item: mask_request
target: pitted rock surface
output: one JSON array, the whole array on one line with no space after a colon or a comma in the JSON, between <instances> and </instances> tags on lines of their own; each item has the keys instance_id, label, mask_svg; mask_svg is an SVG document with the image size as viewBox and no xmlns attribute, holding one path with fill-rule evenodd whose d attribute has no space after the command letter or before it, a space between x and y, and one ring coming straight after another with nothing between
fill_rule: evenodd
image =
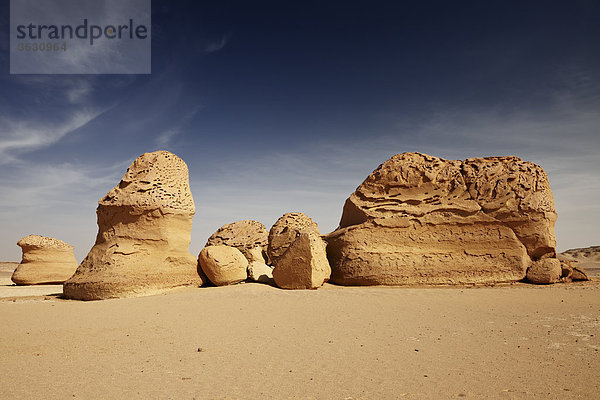
<instances>
[{"instance_id":1,"label":"pitted rock surface","mask_svg":"<svg viewBox=\"0 0 600 400\"><path fill-rule=\"evenodd\" d=\"M304 232L313 232L320 234L318 226L311 218L304 214L299 212L286 213L278 219L269 231L267 253L271 262L276 266L279 259L286 251L291 244Z\"/></svg>"},{"instance_id":2,"label":"pitted rock surface","mask_svg":"<svg viewBox=\"0 0 600 400\"><path fill-rule=\"evenodd\" d=\"M178 286L200 286L203 282L203 274L199 273L196 258L189 253L192 220L195 208L189 185L188 168L180 158L165 150L143 154L132 163L118 185L99 201L97 216L99 229L95 244L72 277L63 286L65 297L86 300L136 296L158 293Z\"/></svg>"},{"instance_id":3,"label":"pitted rock surface","mask_svg":"<svg viewBox=\"0 0 600 400\"><path fill-rule=\"evenodd\" d=\"M302 233L288 248L284 254L279 258L273 272L273 277L276 285L281 288L286 289L317 289L330 279L331 272L326 253L326 244L318 233L313 231L308 231Z\"/></svg>"},{"instance_id":4,"label":"pitted rock surface","mask_svg":"<svg viewBox=\"0 0 600 400\"><path fill-rule=\"evenodd\" d=\"M403 153L393 157L378 167L356 190L346 201L338 230L326 236L328 244L328 255L332 269L331 282L356 285L375 284L452 284L509 282L523 279L532 261L555 256L554 224L557 218L547 177L541 167L514 157L471 158L464 161L452 161L417 153Z\"/></svg>"},{"instance_id":5,"label":"pitted rock surface","mask_svg":"<svg viewBox=\"0 0 600 400\"><path fill-rule=\"evenodd\" d=\"M38 235L30 235L21 239L17 244L22 250L22 261L15 270L11 278L13 282L19 285L52 284L61 284L72 276L77 267L77 262L74 255L72 246L60 240Z\"/></svg>"},{"instance_id":6,"label":"pitted rock surface","mask_svg":"<svg viewBox=\"0 0 600 400\"><path fill-rule=\"evenodd\" d=\"M250 262L254 260L252 252L257 246L266 254L268 242L268 232L265 226L260 222L252 220L244 220L224 225L215 232L207 241L206 246L211 246L224 245L234 247L241 251Z\"/></svg>"}]
</instances>

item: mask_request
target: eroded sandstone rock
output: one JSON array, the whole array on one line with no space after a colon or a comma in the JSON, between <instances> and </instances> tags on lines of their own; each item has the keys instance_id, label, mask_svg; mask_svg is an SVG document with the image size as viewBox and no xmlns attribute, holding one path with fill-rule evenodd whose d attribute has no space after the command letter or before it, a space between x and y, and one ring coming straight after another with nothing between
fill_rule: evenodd
<instances>
[{"instance_id":1,"label":"eroded sandstone rock","mask_svg":"<svg viewBox=\"0 0 600 400\"><path fill-rule=\"evenodd\" d=\"M267 257L268 259L265 249L257 246L247 251L246 256L246 257L250 263L256 262L257 263L262 263L266 264L267 262Z\"/></svg>"},{"instance_id":2,"label":"eroded sandstone rock","mask_svg":"<svg viewBox=\"0 0 600 400\"><path fill-rule=\"evenodd\" d=\"M546 258L533 262L526 272L526 277L529 282L537 284L551 284L560 281L562 272L561 264L560 260L553 258Z\"/></svg>"},{"instance_id":3,"label":"eroded sandstone rock","mask_svg":"<svg viewBox=\"0 0 600 400\"><path fill-rule=\"evenodd\" d=\"M248 276L252 281L269 284L273 283L273 268L259 261L254 261L249 263L248 268Z\"/></svg>"},{"instance_id":4,"label":"eroded sandstone rock","mask_svg":"<svg viewBox=\"0 0 600 400\"><path fill-rule=\"evenodd\" d=\"M197 259L189 253L192 220L195 212L195 206L189 186L188 168L183 160L171 153L164 151L143 154L132 163L118 185L99 201L97 216L99 229L95 244L72 278L65 282L63 289L66 298L89 300L155 294L178 286L200 286L204 282L198 272Z\"/></svg>"},{"instance_id":5,"label":"eroded sandstone rock","mask_svg":"<svg viewBox=\"0 0 600 400\"><path fill-rule=\"evenodd\" d=\"M73 247L66 243L57 239L35 235L30 235L21 239L17 244L22 250L22 261L15 270L11 278L13 282L19 285L52 284L61 284L72 276L77 268L77 262L74 256Z\"/></svg>"},{"instance_id":6,"label":"eroded sandstone rock","mask_svg":"<svg viewBox=\"0 0 600 400\"><path fill-rule=\"evenodd\" d=\"M584 268L579 266L574 266L572 272L568 277L571 281L589 281L590 279L589 275L588 274Z\"/></svg>"},{"instance_id":7,"label":"eroded sandstone rock","mask_svg":"<svg viewBox=\"0 0 600 400\"><path fill-rule=\"evenodd\" d=\"M590 280L590 276L598 276L598 272L600 271L600 246L590 246L592 247L571 249L557 255L563 264L570 266L570 270L565 273L563 265L563 276L567 281L580 280Z\"/></svg>"},{"instance_id":8,"label":"eroded sandstone rock","mask_svg":"<svg viewBox=\"0 0 600 400\"><path fill-rule=\"evenodd\" d=\"M561 277L564 282L581 281L586 281L590 280L590 279L586 271L583 267L579 266L577 262L559 257L562 273Z\"/></svg>"},{"instance_id":9,"label":"eroded sandstone rock","mask_svg":"<svg viewBox=\"0 0 600 400\"><path fill-rule=\"evenodd\" d=\"M222 245L216 246L206 246L200 253L198 259L200 266L210 281L217 286L222 286L235 284L243 281L248 278L247 267L248 269L248 261L238 248Z\"/></svg>"},{"instance_id":10,"label":"eroded sandstone rock","mask_svg":"<svg viewBox=\"0 0 600 400\"><path fill-rule=\"evenodd\" d=\"M206 246L224 245L234 247L241 251L249 261L252 261L250 251L258 247L266 253L268 241L268 232L265 226L259 222L251 220L244 220L224 225L215 232L207 241Z\"/></svg>"},{"instance_id":11,"label":"eroded sandstone rock","mask_svg":"<svg viewBox=\"0 0 600 400\"><path fill-rule=\"evenodd\" d=\"M277 286L286 289L314 289L319 287L330 278L331 270L327 259L325 242L321 239L320 235L314 231L305 231L299 235L296 239L287 249L283 255L279 257L273 271L273 277Z\"/></svg>"},{"instance_id":12,"label":"eroded sandstone rock","mask_svg":"<svg viewBox=\"0 0 600 400\"><path fill-rule=\"evenodd\" d=\"M417 153L403 153L393 157L378 167L345 202L339 229L326 236L329 257L332 269L331 282L348 285L447 284L488 283L516 281L523 279L533 259L553 257L555 253L554 223L556 219L553 200L546 175L538 165L512 157L494 157L452 161Z\"/></svg>"},{"instance_id":13,"label":"eroded sandstone rock","mask_svg":"<svg viewBox=\"0 0 600 400\"><path fill-rule=\"evenodd\" d=\"M486 214L500 221L514 231L517 237L525 246L532 259L536 260L548 255L553 257L557 254L555 250L556 242L554 228L557 217L555 210L553 197L547 176L543 169L534 163L523 161L516 157L490 157L486 158L473 158L463 161L462 168L465 182L473 199L480 205Z\"/></svg>"},{"instance_id":14,"label":"eroded sandstone rock","mask_svg":"<svg viewBox=\"0 0 600 400\"><path fill-rule=\"evenodd\" d=\"M269 231L267 254L272 264L277 265L277 261L286 251L291 244L304 232L314 232L320 234L317 224L309 217L302 213L295 212L291 213L287 213L278 219Z\"/></svg>"}]
</instances>

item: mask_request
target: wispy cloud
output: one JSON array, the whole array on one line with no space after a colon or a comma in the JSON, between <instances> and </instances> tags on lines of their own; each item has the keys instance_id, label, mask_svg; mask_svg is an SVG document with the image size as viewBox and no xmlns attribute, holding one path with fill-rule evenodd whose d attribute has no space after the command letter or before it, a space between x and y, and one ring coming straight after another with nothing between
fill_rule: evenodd
<instances>
[{"instance_id":1,"label":"wispy cloud","mask_svg":"<svg viewBox=\"0 0 600 400\"><path fill-rule=\"evenodd\" d=\"M37 94L38 101L43 102L50 101L63 103L67 105L76 105L85 106L90 99L94 92L94 87L98 78L94 76L80 76L58 75L12 75L11 82L22 87L23 91L35 91Z\"/></svg>"},{"instance_id":2,"label":"wispy cloud","mask_svg":"<svg viewBox=\"0 0 600 400\"><path fill-rule=\"evenodd\" d=\"M55 144L67 135L83 127L102 113L99 111L76 111L67 119L58 123L51 123L44 121L14 120L6 117L0 118L0 165L9 163L17 160L17 155L29 152Z\"/></svg>"},{"instance_id":3,"label":"wispy cloud","mask_svg":"<svg viewBox=\"0 0 600 400\"><path fill-rule=\"evenodd\" d=\"M66 96L68 100L71 104L79 104L86 100L92 92L92 85L90 80L80 80L66 90Z\"/></svg>"},{"instance_id":4,"label":"wispy cloud","mask_svg":"<svg viewBox=\"0 0 600 400\"><path fill-rule=\"evenodd\" d=\"M204 51L208 53L216 52L221 50L226 46L229 41L229 35L223 35L219 40L208 43L204 48Z\"/></svg>"},{"instance_id":5,"label":"wispy cloud","mask_svg":"<svg viewBox=\"0 0 600 400\"><path fill-rule=\"evenodd\" d=\"M161 147L165 147L170 145L173 139L184 131L186 127L190 124L192 120L198 113L203 107L202 105L197 105L187 112L183 116L175 125L163 131L155 138L155 142L157 146Z\"/></svg>"},{"instance_id":6,"label":"wispy cloud","mask_svg":"<svg viewBox=\"0 0 600 400\"><path fill-rule=\"evenodd\" d=\"M2 225L0 232L0 242L5 243L0 254L1 259L17 259L19 252L16 246L12 246L20 237L30 234L40 234L55 237L74 245L77 258L82 259L90 248L97 230L94 212L98 200L118 182L131 160L125 160L105 165L74 163L50 164L33 162L14 164L3 166L3 173L0 179L0 218Z\"/></svg>"},{"instance_id":7,"label":"wispy cloud","mask_svg":"<svg viewBox=\"0 0 600 400\"><path fill-rule=\"evenodd\" d=\"M2 190L0 194L0 210L4 211L16 209L34 208L39 209L52 208L56 209L58 204L72 204L77 203L84 199L91 199L95 202L105 193L116 184L132 160L125 160L102 166L67 163L52 165L32 163L7 167L11 174L2 177ZM96 190L99 194L93 194Z\"/></svg>"},{"instance_id":8,"label":"wispy cloud","mask_svg":"<svg viewBox=\"0 0 600 400\"><path fill-rule=\"evenodd\" d=\"M169 144L173 137L177 135L180 131L180 130L175 128L171 128L164 131L159 134L155 141L158 146L166 146Z\"/></svg>"}]
</instances>

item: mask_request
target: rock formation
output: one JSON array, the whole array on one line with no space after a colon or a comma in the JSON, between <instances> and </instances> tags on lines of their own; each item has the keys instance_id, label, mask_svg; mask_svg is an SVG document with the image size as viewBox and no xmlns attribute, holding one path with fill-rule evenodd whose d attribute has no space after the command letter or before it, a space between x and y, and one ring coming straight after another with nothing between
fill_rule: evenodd
<instances>
[{"instance_id":1,"label":"rock formation","mask_svg":"<svg viewBox=\"0 0 600 400\"><path fill-rule=\"evenodd\" d=\"M274 282L273 277L273 268L263 263L263 262L254 261L249 263L248 268L248 275L249 279L255 282L270 284Z\"/></svg>"},{"instance_id":2,"label":"rock formation","mask_svg":"<svg viewBox=\"0 0 600 400\"><path fill-rule=\"evenodd\" d=\"M263 247L258 247L258 246L251 249L247 250L246 255L245 255L249 262L251 263L255 262L260 263L266 263L266 259L267 257L266 252L265 252Z\"/></svg>"},{"instance_id":3,"label":"rock formation","mask_svg":"<svg viewBox=\"0 0 600 400\"><path fill-rule=\"evenodd\" d=\"M563 263L563 277L566 277L570 275L570 280L589 280L588 274L589 272L589 276L600 276L600 246L590 246L592 247L582 248L570 249L558 255L558 257Z\"/></svg>"},{"instance_id":4,"label":"rock formation","mask_svg":"<svg viewBox=\"0 0 600 400\"><path fill-rule=\"evenodd\" d=\"M248 278L247 267L248 269L248 261L238 248L222 245L216 246L206 246L200 253L198 259L199 264L210 281L217 286L222 286L234 284L244 281Z\"/></svg>"},{"instance_id":5,"label":"rock formation","mask_svg":"<svg viewBox=\"0 0 600 400\"><path fill-rule=\"evenodd\" d=\"M516 157L468 158L462 165L462 173L471 196L481 207L483 212L501 222L513 230L518 239L523 243L532 259L536 260L546 256L556 256L555 248L556 244L554 227L557 217L554 207L554 202L547 175L541 167L530 162L523 161Z\"/></svg>"},{"instance_id":6,"label":"rock formation","mask_svg":"<svg viewBox=\"0 0 600 400\"><path fill-rule=\"evenodd\" d=\"M329 258L332 269L331 282L348 285L451 284L487 283L517 281L523 279L532 261L555 256L554 224L556 220L553 199L546 174L541 167L514 157L473 158L462 161L451 161L418 153L403 153L393 157L378 167L345 202L339 229L326 236Z\"/></svg>"},{"instance_id":7,"label":"rock formation","mask_svg":"<svg viewBox=\"0 0 600 400\"><path fill-rule=\"evenodd\" d=\"M314 231L311 230L302 232L300 235L277 260L273 273L273 277L277 286L286 289L314 289L319 287L330 278L331 270L327 259L325 242L321 238L319 234Z\"/></svg>"},{"instance_id":8,"label":"rock formation","mask_svg":"<svg viewBox=\"0 0 600 400\"><path fill-rule=\"evenodd\" d=\"M249 262L248 269L248 277L251 281L263 283L270 284L274 283L272 273L273 269L274 268L266 264L266 260L267 256L263 248L258 246L254 248L249 250L248 249L246 256Z\"/></svg>"},{"instance_id":9,"label":"rock formation","mask_svg":"<svg viewBox=\"0 0 600 400\"><path fill-rule=\"evenodd\" d=\"M22 261L15 270L11 278L13 282L19 285L52 284L61 284L72 276L77 268L77 262L74 255L72 246L60 240L52 238L35 235L30 235L21 239L17 244L22 250Z\"/></svg>"},{"instance_id":10,"label":"rock formation","mask_svg":"<svg viewBox=\"0 0 600 400\"><path fill-rule=\"evenodd\" d=\"M529 282L537 284L552 284L560 281L562 273L561 262L555 258L545 258L540 260L532 262L526 273L526 277Z\"/></svg>"},{"instance_id":11,"label":"rock formation","mask_svg":"<svg viewBox=\"0 0 600 400\"><path fill-rule=\"evenodd\" d=\"M278 219L269 231L267 253L272 264L277 265L277 261L285 252L290 245L299 237L301 233L312 231L320 234L317 224L309 217L302 213L295 212L293 213L287 213Z\"/></svg>"},{"instance_id":12,"label":"rock formation","mask_svg":"<svg viewBox=\"0 0 600 400\"><path fill-rule=\"evenodd\" d=\"M259 246L266 255L268 240L268 232L265 226L259 222L251 220L244 220L225 225L218 229L207 241L206 246L224 245L234 247L239 250L252 262L249 251Z\"/></svg>"},{"instance_id":13,"label":"rock formation","mask_svg":"<svg viewBox=\"0 0 600 400\"><path fill-rule=\"evenodd\" d=\"M581 281L586 281L591 280L586 270L574 261L560 259L561 267L561 277L564 282Z\"/></svg>"},{"instance_id":14,"label":"rock formation","mask_svg":"<svg viewBox=\"0 0 600 400\"><path fill-rule=\"evenodd\" d=\"M189 186L188 169L183 160L165 150L143 154L132 163L119 184L100 200L97 210L97 218L99 229L95 244L72 278L65 282L63 290L66 297L74 299L91 300L152 294L181 286L201 286L203 281L197 269L197 260L189 252L192 220L195 212L195 206Z\"/></svg>"}]
</instances>

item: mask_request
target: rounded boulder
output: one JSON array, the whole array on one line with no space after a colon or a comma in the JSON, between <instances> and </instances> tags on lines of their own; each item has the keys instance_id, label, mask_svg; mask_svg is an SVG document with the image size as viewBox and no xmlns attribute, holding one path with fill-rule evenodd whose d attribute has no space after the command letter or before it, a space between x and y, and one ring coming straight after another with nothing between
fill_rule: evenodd
<instances>
[{"instance_id":1,"label":"rounded boulder","mask_svg":"<svg viewBox=\"0 0 600 400\"><path fill-rule=\"evenodd\" d=\"M198 261L203 271L211 282L217 286L223 286L235 284L243 281L248 278L247 267L248 269L248 261L241 251L233 247L221 245L215 246L207 246L199 253Z\"/></svg>"}]
</instances>

